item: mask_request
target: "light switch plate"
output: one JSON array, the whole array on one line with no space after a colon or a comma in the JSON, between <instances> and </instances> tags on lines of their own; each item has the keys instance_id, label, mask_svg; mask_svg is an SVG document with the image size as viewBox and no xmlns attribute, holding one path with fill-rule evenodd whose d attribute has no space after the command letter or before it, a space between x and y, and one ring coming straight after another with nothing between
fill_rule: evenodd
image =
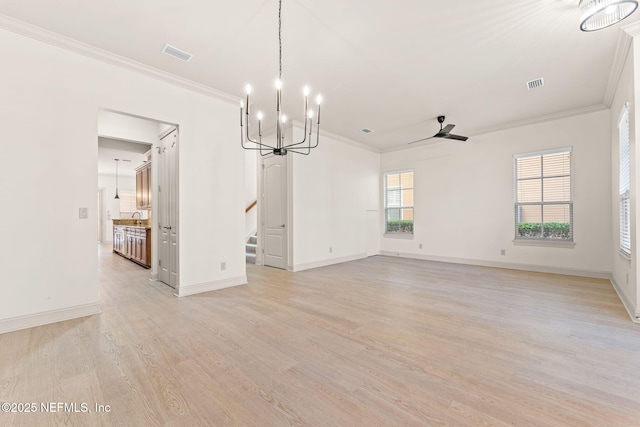
<instances>
[{"instance_id":1,"label":"light switch plate","mask_svg":"<svg viewBox=\"0 0 640 427\"><path fill-rule=\"evenodd\" d=\"M82 219L88 219L88 208L84 207L80 207L82 208L79 208L79 218Z\"/></svg>"}]
</instances>

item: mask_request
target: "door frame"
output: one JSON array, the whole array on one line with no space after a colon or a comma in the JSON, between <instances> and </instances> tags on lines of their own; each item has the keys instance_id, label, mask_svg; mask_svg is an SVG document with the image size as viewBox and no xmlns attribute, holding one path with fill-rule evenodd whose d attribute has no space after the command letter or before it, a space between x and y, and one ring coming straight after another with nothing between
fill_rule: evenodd
<instances>
[{"instance_id":1,"label":"door frame","mask_svg":"<svg viewBox=\"0 0 640 427\"><path fill-rule=\"evenodd\" d=\"M98 213L98 243L105 243L105 216L106 212L105 205L105 195L104 197L105 190L104 186L97 189L97 197L98 205L97 209Z\"/></svg>"},{"instance_id":2,"label":"door frame","mask_svg":"<svg viewBox=\"0 0 640 427\"><path fill-rule=\"evenodd\" d=\"M178 295L180 286L179 273L180 235L179 218L180 212L178 200L179 200L179 149L180 131L178 125L171 125L167 129L159 134L157 144L152 150L152 185L153 189L152 194L153 199L152 204L152 212L156 213L152 216L152 238L155 243L152 253L152 260L154 273L152 279L160 282L160 275L159 258L161 242L160 239L160 213L159 194L158 190L160 181L160 164L159 151L161 147L162 140L173 132L177 131L177 138L175 152L175 168L174 173L171 179L175 188L175 198L169 202L175 204L175 218L172 218L172 223L176 224L177 232L175 237L176 245L175 255L176 275L176 279L175 294ZM154 231L156 236L153 236Z\"/></svg>"}]
</instances>

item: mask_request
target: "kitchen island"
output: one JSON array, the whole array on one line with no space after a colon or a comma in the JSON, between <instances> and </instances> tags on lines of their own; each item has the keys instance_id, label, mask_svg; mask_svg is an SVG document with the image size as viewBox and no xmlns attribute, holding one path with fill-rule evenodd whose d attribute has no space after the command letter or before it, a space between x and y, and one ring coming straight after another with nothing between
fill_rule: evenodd
<instances>
[{"instance_id":1,"label":"kitchen island","mask_svg":"<svg viewBox=\"0 0 640 427\"><path fill-rule=\"evenodd\" d=\"M146 268L151 268L151 230L147 220L123 219L113 219L113 252L130 260Z\"/></svg>"}]
</instances>

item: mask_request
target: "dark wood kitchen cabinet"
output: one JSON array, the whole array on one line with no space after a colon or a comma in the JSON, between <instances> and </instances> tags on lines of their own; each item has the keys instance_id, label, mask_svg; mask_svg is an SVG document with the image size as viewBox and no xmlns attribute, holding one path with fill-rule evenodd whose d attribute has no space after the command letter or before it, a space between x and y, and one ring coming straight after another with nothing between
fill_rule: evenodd
<instances>
[{"instance_id":1,"label":"dark wood kitchen cabinet","mask_svg":"<svg viewBox=\"0 0 640 427\"><path fill-rule=\"evenodd\" d=\"M151 183L151 162L147 162L136 169L136 205L137 209L151 209L151 194L152 190Z\"/></svg>"},{"instance_id":2,"label":"dark wood kitchen cabinet","mask_svg":"<svg viewBox=\"0 0 640 427\"><path fill-rule=\"evenodd\" d=\"M124 226L113 226L113 251L120 254L125 255L125 247Z\"/></svg>"},{"instance_id":3,"label":"dark wood kitchen cabinet","mask_svg":"<svg viewBox=\"0 0 640 427\"><path fill-rule=\"evenodd\" d=\"M113 249L114 252L146 268L150 268L151 264L151 230L145 227L121 226L114 226Z\"/></svg>"}]
</instances>

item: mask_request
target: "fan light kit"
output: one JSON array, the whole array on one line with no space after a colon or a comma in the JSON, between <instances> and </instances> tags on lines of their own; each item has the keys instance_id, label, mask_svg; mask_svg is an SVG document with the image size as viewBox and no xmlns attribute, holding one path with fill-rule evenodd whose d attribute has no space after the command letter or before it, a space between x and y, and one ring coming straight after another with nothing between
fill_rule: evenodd
<instances>
[{"instance_id":1,"label":"fan light kit","mask_svg":"<svg viewBox=\"0 0 640 427\"><path fill-rule=\"evenodd\" d=\"M276 140L275 145L270 145L262 142L262 122L263 116L262 112L258 112L256 116L258 123L258 133L257 140L250 137L250 130L249 128L251 116L250 111L251 102L250 97L252 90L251 86L247 84L246 91L246 103L241 100L240 107L241 147L248 150L259 150L261 155L265 156L269 154L277 155L281 156L291 152L299 154L308 155L312 148L316 148L319 142L320 108L322 98L319 94L316 99L317 105L316 124L316 142L312 145L311 141L312 137L313 117L313 111L308 109L308 103L309 87L304 87L304 136L302 140L296 143L285 144L285 125L287 118L281 111L282 105L282 39L281 35L282 21L281 16L282 4L282 0L279 0L278 19L279 27L278 31L279 47L279 75L276 84ZM243 111L246 105L246 117L243 117ZM242 129L246 124L246 132Z\"/></svg>"},{"instance_id":2,"label":"fan light kit","mask_svg":"<svg viewBox=\"0 0 640 427\"><path fill-rule=\"evenodd\" d=\"M421 139L414 141L408 143L411 144L435 138L440 138L451 139L461 141L467 141L468 137L464 136L456 135L450 133L456 125L454 124L448 124L443 128L443 124L445 120L445 116L437 116L438 123L440 123L440 131L433 136Z\"/></svg>"},{"instance_id":3,"label":"fan light kit","mask_svg":"<svg viewBox=\"0 0 640 427\"><path fill-rule=\"evenodd\" d=\"M631 15L638 8L638 1L634 0L580 0L579 7L581 15L580 20L580 29L586 32L599 30L608 27L621 21Z\"/></svg>"}]
</instances>

